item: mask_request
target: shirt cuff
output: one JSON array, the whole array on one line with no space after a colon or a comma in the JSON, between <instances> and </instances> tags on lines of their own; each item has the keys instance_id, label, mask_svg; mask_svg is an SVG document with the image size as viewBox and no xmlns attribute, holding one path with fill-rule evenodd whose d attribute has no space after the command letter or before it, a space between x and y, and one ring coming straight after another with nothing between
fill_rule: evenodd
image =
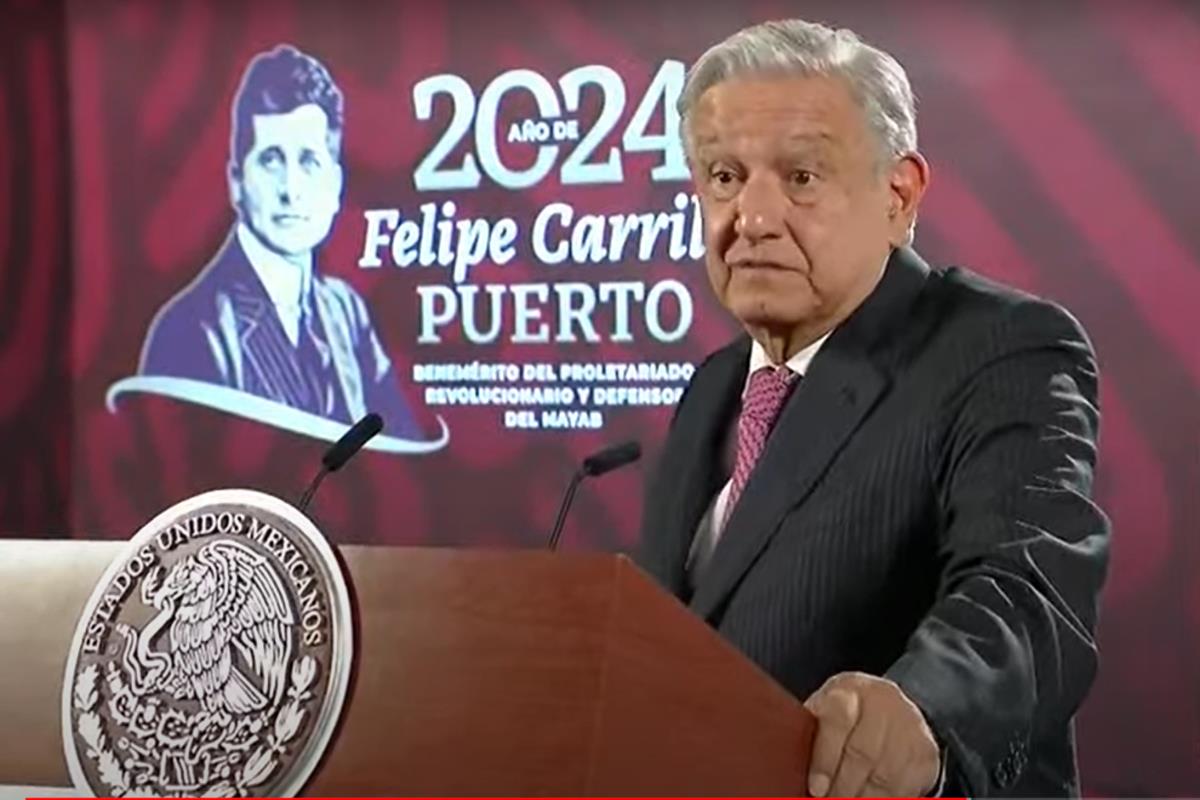
<instances>
[{"instance_id":1,"label":"shirt cuff","mask_svg":"<svg viewBox=\"0 0 1200 800\"><path fill-rule=\"evenodd\" d=\"M932 790L928 793L928 797L938 798L942 796L945 790L947 770L948 750L945 744L941 744L939 750L939 771L938 778Z\"/></svg>"}]
</instances>

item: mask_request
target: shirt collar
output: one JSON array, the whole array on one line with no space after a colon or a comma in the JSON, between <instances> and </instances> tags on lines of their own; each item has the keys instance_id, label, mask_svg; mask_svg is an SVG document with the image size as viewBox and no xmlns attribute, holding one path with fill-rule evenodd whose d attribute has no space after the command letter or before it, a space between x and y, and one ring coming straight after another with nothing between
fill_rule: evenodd
<instances>
[{"instance_id":1,"label":"shirt collar","mask_svg":"<svg viewBox=\"0 0 1200 800\"><path fill-rule=\"evenodd\" d=\"M243 222L238 222L236 233L239 244L275 307L282 312L298 315L308 295L312 275L311 256L307 268L299 268L292 262L267 248Z\"/></svg>"},{"instance_id":2,"label":"shirt collar","mask_svg":"<svg viewBox=\"0 0 1200 800\"><path fill-rule=\"evenodd\" d=\"M785 365L789 370L799 376L803 376L806 372L818 351L833 332L830 331L815 341L803 348L788 359ZM749 385L749 379L759 368L776 366L764 348L757 340L753 340L750 355L746 381L743 391L743 397Z\"/></svg>"},{"instance_id":3,"label":"shirt collar","mask_svg":"<svg viewBox=\"0 0 1200 800\"><path fill-rule=\"evenodd\" d=\"M785 366L799 377L803 377L815 356L834 330L831 330L818 339L795 354L786 362ZM776 367L764 348L757 340L752 340L752 346L750 354L749 366L742 395L744 397L749 385L750 376L761 367ZM880 266L880 277L886 272L891 253Z\"/></svg>"}]
</instances>

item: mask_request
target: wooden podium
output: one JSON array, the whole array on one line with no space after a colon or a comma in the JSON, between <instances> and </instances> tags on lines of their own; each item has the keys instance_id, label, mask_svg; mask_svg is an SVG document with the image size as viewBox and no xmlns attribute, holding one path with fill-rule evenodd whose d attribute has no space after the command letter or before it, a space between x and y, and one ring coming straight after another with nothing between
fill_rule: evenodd
<instances>
[{"instance_id":1,"label":"wooden podium","mask_svg":"<svg viewBox=\"0 0 1200 800\"><path fill-rule=\"evenodd\" d=\"M612 555L341 546L355 600L355 668L340 726L305 791L308 795L802 795L814 723L801 704L624 558ZM102 572L124 542L0 540L0 784L70 785L61 736L61 687L69 645L79 614Z\"/></svg>"}]
</instances>

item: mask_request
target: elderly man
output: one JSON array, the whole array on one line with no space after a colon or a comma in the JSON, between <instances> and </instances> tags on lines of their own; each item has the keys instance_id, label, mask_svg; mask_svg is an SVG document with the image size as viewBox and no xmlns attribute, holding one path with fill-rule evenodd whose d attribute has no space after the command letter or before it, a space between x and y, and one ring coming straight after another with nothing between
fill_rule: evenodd
<instances>
[{"instance_id":1,"label":"elderly man","mask_svg":"<svg viewBox=\"0 0 1200 800\"><path fill-rule=\"evenodd\" d=\"M646 500L640 561L647 570L805 703L819 720L806 787L814 796L950 794L1036 796L1079 793L1072 721L1096 673L1095 619L1109 551L1108 520L1090 499L1098 423L1096 362L1086 336L1072 317L1055 305L991 283L963 269L931 269L909 246L930 168L916 149L914 100L905 72L895 60L850 32L794 20L750 27L708 50L690 71L680 103L687 154L706 222L707 270L714 293L747 333L703 362L678 407Z\"/></svg>"}]
</instances>

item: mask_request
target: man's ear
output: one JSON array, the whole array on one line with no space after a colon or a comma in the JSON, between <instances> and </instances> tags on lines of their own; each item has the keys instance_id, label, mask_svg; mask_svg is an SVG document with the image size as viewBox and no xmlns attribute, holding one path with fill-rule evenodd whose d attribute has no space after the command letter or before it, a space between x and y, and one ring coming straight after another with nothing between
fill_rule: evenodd
<instances>
[{"instance_id":1,"label":"man's ear","mask_svg":"<svg viewBox=\"0 0 1200 800\"><path fill-rule=\"evenodd\" d=\"M340 211L344 184L344 170L341 162L335 162L333 166L333 172L330 180L334 183L333 187L337 198L337 203L335 207L335 212Z\"/></svg>"},{"instance_id":2,"label":"man's ear","mask_svg":"<svg viewBox=\"0 0 1200 800\"><path fill-rule=\"evenodd\" d=\"M889 240L893 247L905 246L911 243L911 233L915 223L919 206L930 181L930 166L924 157L917 152L913 152L898 160L892 167L889 179L889 186L891 195L889 210Z\"/></svg>"},{"instance_id":3,"label":"man's ear","mask_svg":"<svg viewBox=\"0 0 1200 800\"><path fill-rule=\"evenodd\" d=\"M231 161L227 168L227 178L230 201L231 205L235 210L240 209L242 202L242 175L241 168Z\"/></svg>"}]
</instances>

